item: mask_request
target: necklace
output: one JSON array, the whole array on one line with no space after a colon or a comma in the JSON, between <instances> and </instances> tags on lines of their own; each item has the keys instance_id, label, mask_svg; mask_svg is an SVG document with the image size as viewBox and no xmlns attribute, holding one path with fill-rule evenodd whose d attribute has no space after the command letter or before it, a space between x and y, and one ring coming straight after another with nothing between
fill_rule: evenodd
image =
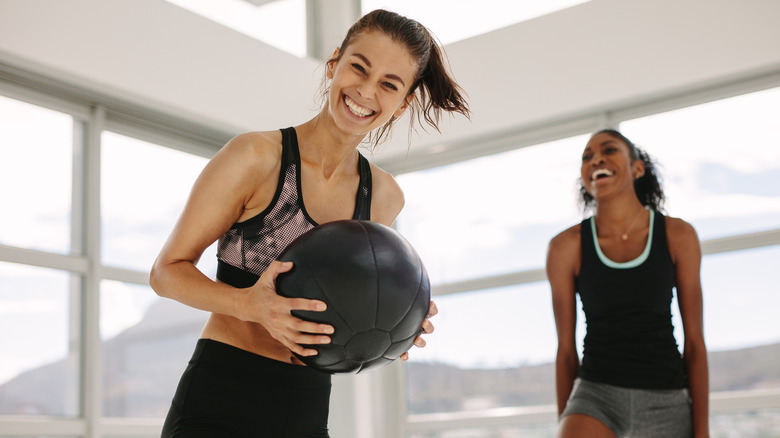
<instances>
[{"instance_id":1,"label":"necklace","mask_svg":"<svg viewBox=\"0 0 780 438\"><path fill-rule=\"evenodd\" d=\"M621 235L621 240L626 241L628 238L628 232L636 220L640 215L643 210L645 210L644 208L640 208L640 210L634 216L632 220Z\"/></svg>"}]
</instances>

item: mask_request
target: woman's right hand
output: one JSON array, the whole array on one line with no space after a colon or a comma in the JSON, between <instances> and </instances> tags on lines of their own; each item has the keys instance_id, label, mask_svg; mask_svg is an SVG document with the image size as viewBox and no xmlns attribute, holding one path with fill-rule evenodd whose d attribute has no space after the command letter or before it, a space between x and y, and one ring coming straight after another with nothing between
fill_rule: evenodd
<instances>
[{"instance_id":1,"label":"woman's right hand","mask_svg":"<svg viewBox=\"0 0 780 438\"><path fill-rule=\"evenodd\" d=\"M248 293L239 312L239 319L260 323L269 333L273 337L293 352L301 356L312 356L317 354L316 350L302 347L302 345L310 345L327 344L331 342L329 335L333 333L334 328L329 325L305 321L293 315L292 310L317 311L324 311L327 307L323 301L300 298L288 298L277 294L275 286L276 279L279 274L289 271L294 265L290 262L273 261L254 286L248 288Z\"/></svg>"}]
</instances>

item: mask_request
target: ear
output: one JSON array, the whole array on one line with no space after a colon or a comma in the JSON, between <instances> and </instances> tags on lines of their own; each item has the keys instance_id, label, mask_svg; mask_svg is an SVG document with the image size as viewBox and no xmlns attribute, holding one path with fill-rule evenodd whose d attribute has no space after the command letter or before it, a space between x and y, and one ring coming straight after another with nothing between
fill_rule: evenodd
<instances>
[{"instance_id":1,"label":"ear","mask_svg":"<svg viewBox=\"0 0 780 438\"><path fill-rule=\"evenodd\" d=\"M394 113L394 118L399 118L405 111L414 99L414 94L411 94L406 97L404 101Z\"/></svg>"},{"instance_id":2,"label":"ear","mask_svg":"<svg viewBox=\"0 0 780 438\"><path fill-rule=\"evenodd\" d=\"M640 159L636 159L632 164L633 175L635 180L641 178L645 173L645 166L644 162Z\"/></svg>"},{"instance_id":3,"label":"ear","mask_svg":"<svg viewBox=\"0 0 780 438\"><path fill-rule=\"evenodd\" d=\"M326 78L328 79L332 79L333 77L336 62L338 62L336 60L339 54L339 48L336 48L333 54L328 62L327 61L326 68Z\"/></svg>"}]
</instances>

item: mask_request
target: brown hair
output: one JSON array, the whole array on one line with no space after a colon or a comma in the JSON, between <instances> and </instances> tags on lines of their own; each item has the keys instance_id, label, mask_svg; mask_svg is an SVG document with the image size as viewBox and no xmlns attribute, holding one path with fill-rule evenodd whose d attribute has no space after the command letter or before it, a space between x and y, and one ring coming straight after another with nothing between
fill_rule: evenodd
<instances>
[{"instance_id":1,"label":"brown hair","mask_svg":"<svg viewBox=\"0 0 780 438\"><path fill-rule=\"evenodd\" d=\"M349 29L340 47L336 57L328 60L328 63L337 62L356 37L363 33L371 31L380 31L407 48L411 56L417 60L418 68L409 93L413 98L409 105L410 113L410 135L416 120L424 119L427 124L439 131L438 125L442 111L457 112L469 118L470 112L462 89L447 72L444 61L443 50L428 29L416 21L389 11L378 9L363 16ZM374 146L378 145L387 134L397 118L393 115L386 124L369 134L367 141Z\"/></svg>"}]
</instances>

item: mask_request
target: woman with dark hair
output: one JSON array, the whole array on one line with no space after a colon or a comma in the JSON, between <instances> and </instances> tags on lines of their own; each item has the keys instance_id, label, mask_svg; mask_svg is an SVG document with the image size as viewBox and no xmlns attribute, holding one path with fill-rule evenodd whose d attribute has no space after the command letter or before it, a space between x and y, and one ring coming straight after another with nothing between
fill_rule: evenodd
<instances>
[{"instance_id":1,"label":"woman with dark hair","mask_svg":"<svg viewBox=\"0 0 780 438\"><path fill-rule=\"evenodd\" d=\"M345 39L326 64L327 87L324 106L314 118L298 126L275 131L244 133L229 141L207 165L195 183L183 212L153 266L149 282L158 294L211 313L177 389L163 429L163 437L326 437L331 375L303 366L293 353L307 357L317 352L301 345L328 344L333 327L304 321L291 315L292 310L324 311L325 303L313 300L283 298L275 293L275 278L292 267L274 260L291 241L317 225L340 219L363 219L391 225L403 206L403 194L392 176L367 161L355 148L366 140L376 145L397 119L407 110L436 128L442 112L470 113L460 88L446 71L440 47L426 28L414 20L379 9L362 17L349 31ZM219 239L217 281L208 278L194 266L205 249ZM432 332L433 327L427 318L422 325L424 334ZM248 278L255 282L253 286L241 288ZM436 313L435 305L431 304L429 317ZM424 346L424 341L418 337L414 345Z\"/></svg>"},{"instance_id":2,"label":"woman with dark hair","mask_svg":"<svg viewBox=\"0 0 780 438\"><path fill-rule=\"evenodd\" d=\"M551 288L558 339L556 363L556 391L559 417L558 437L708 437L708 376L707 353L703 334L702 295L700 277L701 249L694 227L683 220L662 215L664 196L653 160L617 130L602 130L591 137L582 155L580 200L585 212L594 211L593 215L554 237L549 244L546 269ZM580 295L587 326L581 363L577 351L575 337L576 315L576 293ZM672 289L676 289L684 333L683 355L679 352L671 320Z\"/></svg>"}]
</instances>

